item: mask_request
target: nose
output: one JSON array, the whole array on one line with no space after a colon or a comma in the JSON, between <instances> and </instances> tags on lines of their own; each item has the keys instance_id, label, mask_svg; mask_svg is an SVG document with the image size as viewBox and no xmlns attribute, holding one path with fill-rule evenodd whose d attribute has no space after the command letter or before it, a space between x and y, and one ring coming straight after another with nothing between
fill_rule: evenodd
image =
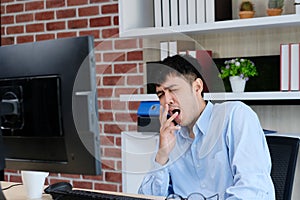
<instances>
[{"instance_id":1,"label":"nose","mask_svg":"<svg viewBox=\"0 0 300 200\"><path fill-rule=\"evenodd\" d=\"M170 105L174 104L174 102L173 95L168 91L165 92L166 103Z\"/></svg>"}]
</instances>

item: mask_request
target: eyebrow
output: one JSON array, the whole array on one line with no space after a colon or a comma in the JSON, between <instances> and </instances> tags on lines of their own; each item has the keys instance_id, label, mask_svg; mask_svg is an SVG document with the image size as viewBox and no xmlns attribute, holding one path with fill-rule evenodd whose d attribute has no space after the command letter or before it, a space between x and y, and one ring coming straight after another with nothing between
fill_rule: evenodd
<instances>
[{"instance_id":1,"label":"eyebrow","mask_svg":"<svg viewBox=\"0 0 300 200\"><path fill-rule=\"evenodd\" d=\"M163 91L163 90L167 90L171 88L176 86L176 84L173 84L166 87L163 87L163 89L156 92L157 95L161 94ZM162 86L161 85L161 87L162 87Z\"/></svg>"}]
</instances>

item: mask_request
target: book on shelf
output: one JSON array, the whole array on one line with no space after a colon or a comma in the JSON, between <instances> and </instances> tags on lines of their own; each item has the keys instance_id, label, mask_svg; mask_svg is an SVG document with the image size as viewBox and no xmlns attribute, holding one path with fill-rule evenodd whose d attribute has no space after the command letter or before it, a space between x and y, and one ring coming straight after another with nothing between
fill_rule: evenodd
<instances>
[{"instance_id":1,"label":"book on shelf","mask_svg":"<svg viewBox=\"0 0 300 200\"><path fill-rule=\"evenodd\" d=\"M182 54L182 52L185 52L190 49L194 50L195 48L195 43L194 41L182 40L173 40L169 42L169 56L173 56L177 54Z\"/></svg>"},{"instance_id":2,"label":"book on shelf","mask_svg":"<svg viewBox=\"0 0 300 200\"><path fill-rule=\"evenodd\" d=\"M169 41L160 41L160 59L162 60L169 56L173 56L177 54L180 54L180 52L186 52L186 50L191 49L195 50L195 45L196 45L194 41L184 40L171 40Z\"/></svg>"},{"instance_id":3,"label":"book on shelf","mask_svg":"<svg viewBox=\"0 0 300 200\"><path fill-rule=\"evenodd\" d=\"M204 92L208 92L213 86L215 77L214 77L216 73L215 74L214 62L212 58L212 50L195 50L193 51L188 51L188 54L192 56L197 59L202 69L201 72L202 72L202 76L204 80L206 83L206 87L204 88Z\"/></svg>"},{"instance_id":4,"label":"book on shelf","mask_svg":"<svg viewBox=\"0 0 300 200\"><path fill-rule=\"evenodd\" d=\"M203 62L207 62L207 60L208 58L210 62L211 61L212 53L212 51L210 50L187 50L187 54L193 56L193 57L198 59L198 61Z\"/></svg>"},{"instance_id":5,"label":"book on shelf","mask_svg":"<svg viewBox=\"0 0 300 200\"><path fill-rule=\"evenodd\" d=\"M211 68L213 63L212 56L212 51L210 50L187 50L187 54L197 59L199 63L205 72L210 72L210 68ZM208 73L207 73L207 77L208 77L212 74Z\"/></svg>"},{"instance_id":6,"label":"book on shelf","mask_svg":"<svg viewBox=\"0 0 300 200\"><path fill-rule=\"evenodd\" d=\"M205 9L206 11L205 6L205 0L196 0L196 23L201 24L201 23L205 23L206 22L205 15L206 17Z\"/></svg>"},{"instance_id":7,"label":"book on shelf","mask_svg":"<svg viewBox=\"0 0 300 200\"><path fill-rule=\"evenodd\" d=\"M162 0L162 25L163 27L167 27L170 26L170 1L168 0Z\"/></svg>"},{"instance_id":8,"label":"book on shelf","mask_svg":"<svg viewBox=\"0 0 300 200\"><path fill-rule=\"evenodd\" d=\"M221 21L228 20L232 20L232 4L232 0L211 0L215 2L214 5L215 17L215 21ZM206 0L208 1L210 0Z\"/></svg>"},{"instance_id":9,"label":"book on shelf","mask_svg":"<svg viewBox=\"0 0 300 200\"><path fill-rule=\"evenodd\" d=\"M167 41L161 41L160 44L160 60L162 60L168 57L169 53L169 42Z\"/></svg>"},{"instance_id":10,"label":"book on shelf","mask_svg":"<svg viewBox=\"0 0 300 200\"><path fill-rule=\"evenodd\" d=\"M188 0L187 2L187 6L188 20L188 24L196 24L196 0Z\"/></svg>"},{"instance_id":11,"label":"book on shelf","mask_svg":"<svg viewBox=\"0 0 300 200\"><path fill-rule=\"evenodd\" d=\"M206 11L205 9L206 17L206 22L208 23L215 22L215 0L205 0L205 5Z\"/></svg>"},{"instance_id":12,"label":"book on shelf","mask_svg":"<svg viewBox=\"0 0 300 200\"><path fill-rule=\"evenodd\" d=\"M154 0L154 23L155 27L161 27L162 25L162 4L161 0Z\"/></svg>"},{"instance_id":13,"label":"book on shelf","mask_svg":"<svg viewBox=\"0 0 300 200\"><path fill-rule=\"evenodd\" d=\"M300 88L300 83L299 76L300 70L299 72L300 63L299 63L300 61L299 56L300 58L299 43L291 43L290 46L290 82L290 90L293 91L298 91Z\"/></svg>"},{"instance_id":14,"label":"book on shelf","mask_svg":"<svg viewBox=\"0 0 300 200\"><path fill-rule=\"evenodd\" d=\"M212 58L212 50L204 50L186 49L188 50L183 50L179 51L179 54L185 55L186 54L191 56L197 59L200 65L204 67L210 67L213 61Z\"/></svg>"},{"instance_id":15,"label":"book on shelf","mask_svg":"<svg viewBox=\"0 0 300 200\"><path fill-rule=\"evenodd\" d=\"M169 56L173 56L177 54L178 52L178 48L177 41L170 41L169 44Z\"/></svg>"},{"instance_id":16,"label":"book on shelf","mask_svg":"<svg viewBox=\"0 0 300 200\"><path fill-rule=\"evenodd\" d=\"M197 59L201 67L201 74L206 84L206 87L203 88L204 92L208 92L209 90L209 88L211 88L213 84L214 74L215 76L214 69L214 63L212 59L212 51L210 50L187 50L187 54Z\"/></svg>"},{"instance_id":17,"label":"book on shelf","mask_svg":"<svg viewBox=\"0 0 300 200\"><path fill-rule=\"evenodd\" d=\"M206 22L210 23L213 22L218 21L231 20L232 18L232 0L205 0L206 7L205 5Z\"/></svg>"},{"instance_id":18,"label":"book on shelf","mask_svg":"<svg viewBox=\"0 0 300 200\"><path fill-rule=\"evenodd\" d=\"M178 0L179 17L179 25L186 25L188 23L187 10L187 0Z\"/></svg>"},{"instance_id":19,"label":"book on shelf","mask_svg":"<svg viewBox=\"0 0 300 200\"><path fill-rule=\"evenodd\" d=\"M289 44L280 44L280 90L282 91L286 91L290 90L290 66L290 55L289 51L290 49Z\"/></svg>"},{"instance_id":20,"label":"book on shelf","mask_svg":"<svg viewBox=\"0 0 300 200\"><path fill-rule=\"evenodd\" d=\"M171 26L178 26L179 22L178 4L178 0L170 0L170 16Z\"/></svg>"}]
</instances>

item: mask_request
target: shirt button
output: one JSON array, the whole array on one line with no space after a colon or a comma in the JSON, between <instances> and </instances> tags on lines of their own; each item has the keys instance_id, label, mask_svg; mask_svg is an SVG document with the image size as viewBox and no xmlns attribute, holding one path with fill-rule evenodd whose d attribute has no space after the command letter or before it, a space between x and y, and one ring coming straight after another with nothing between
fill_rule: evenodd
<instances>
[{"instance_id":1,"label":"shirt button","mask_svg":"<svg viewBox=\"0 0 300 200\"><path fill-rule=\"evenodd\" d=\"M204 188L206 187L205 183L201 183L201 187Z\"/></svg>"}]
</instances>

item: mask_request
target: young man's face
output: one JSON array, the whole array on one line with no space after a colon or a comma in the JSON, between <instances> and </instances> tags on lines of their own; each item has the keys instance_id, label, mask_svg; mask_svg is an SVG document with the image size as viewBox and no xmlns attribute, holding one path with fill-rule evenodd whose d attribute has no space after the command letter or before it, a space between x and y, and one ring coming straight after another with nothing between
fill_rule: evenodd
<instances>
[{"instance_id":1,"label":"young man's face","mask_svg":"<svg viewBox=\"0 0 300 200\"><path fill-rule=\"evenodd\" d=\"M166 103L168 106L168 111L169 115L173 115L173 110L179 110L179 114L174 121L182 126L188 126L193 125L198 118L201 112L200 110L201 106L199 99L201 97L201 93L204 85L199 86L197 83L200 79L196 81L191 85L187 80L181 77L171 75L166 77L166 81L160 85L156 87L156 92L159 98L161 105L165 107Z\"/></svg>"}]
</instances>

